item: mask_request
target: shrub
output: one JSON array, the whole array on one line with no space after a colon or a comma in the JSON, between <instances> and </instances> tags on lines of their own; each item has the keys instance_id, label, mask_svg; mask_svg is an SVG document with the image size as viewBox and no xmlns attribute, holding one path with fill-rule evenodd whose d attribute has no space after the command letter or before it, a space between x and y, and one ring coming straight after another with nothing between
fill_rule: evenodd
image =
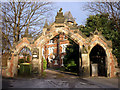
<instances>
[{"instance_id":1,"label":"shrub","mask_svg":"<svg viewBox=\"0 0 120 90\"><path fill-rule=\"evenodd\" d=\"M70 62L66 65L65 70L68 71L72 72L76 72L77 68L77 67L74 60L70 60Z\"/></svg>"},{"instance_id":2,"label":"shrub","mask_svg":"<svg viewBox=\"0 0 120 90\"><path fill-rule=\"evenodd\" d=\"M21 65L20 63L20 67L19 71L21 75L30 75L31 73L31 66L32 68L31 64L27 64L27 66L25 63L25 66L23 62Z\"/></svg>"},{"instance_id":3,"label":"shrub","mask_svg":"<svg viewBox=\"0 0 120 90\"><path fill-rule=\"evenodd\" d=\"M67 71L73 72L77 72L77 67L75 66L69 66L67 69Z\"/></svg>"},{"instance_id":4,"label":"shrub","mask_svg":"<svg viewBox=\"0 0 120 90\"><path fill-rule=\"evenodd\" d=\"M46 62L45 58L43 58L43 69L44 71L47 67L47 60Z\"/></svg>"},{"instance_id":5,"label":"shrub","mask_svg":"<svg viewBox=\"0 0 120 90\"><path fill-rule=\"evenodd\" d=\"M21 63L24 63L24 59L19 59L18 62L19 66Z\"/></svg>"},{"instance_id":6,"label":"shrub","mask_svg":"<svg viewBox=\"0 0 120 90\"><path fill-rule=\"evenodd\" d=\"M30 55L28 55L27 58L27 62L30 62Z\"/></svg>"}]
</instances>

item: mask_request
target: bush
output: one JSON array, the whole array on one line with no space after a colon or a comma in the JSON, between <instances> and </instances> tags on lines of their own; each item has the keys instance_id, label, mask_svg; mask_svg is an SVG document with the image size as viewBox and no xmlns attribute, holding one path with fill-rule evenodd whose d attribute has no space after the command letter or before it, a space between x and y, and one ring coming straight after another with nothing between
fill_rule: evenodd
<instances>
[{"instance_id":1,"label":"bush","mask_svg":"<svg viewBox=\"0 0 120 90\"><path fill-rule=\"evenodd\" d=\"M18 62L19 66L21 63L24 63L24 59L19 59Z\"/></svg>"},{"instance_id":2,"label":"bush","mask_svg":"<svg viewBox=\"0 0 120 90\"><path fill-rule=\"evenodd\" d=\"M75 42L70 39L68 39L70 43L71 44L67 46L66 51L66 55L64 57L64 66L66 71L75 72L76 72L76 71L79 67L78 68L79 64L79 45L75 43Z\"/></svg>"},{"instance_id":3,"label":"bush","mask_svg":"<svg viewBox=\"0 0 120 90\"><path fill-rule=\"evenodd\" d=\"M27 61L29 64L30 60L30 55L28 55L27 57Z\"/></svg>"},{"instance_id":4,"label":"bush","mask_svg":"<svg viewBox=\"0 0 120 90\"><path fill-rule=\"evenodd\" d=\"M69 60L71 61L67 64L66 65L65 69L66 71L75 72L77 71L77 67L74 60Z\"/></svg>"},{"instance_id":5,"label":"bush","mask_svg":"<svg viewBox=\"0 0 120 90\"><path fill-rule=\"evenodd\" d=\"M67 71L73 72L77 72L77 67L75 66L69 66L67 69Z\"/></svg>"},{"instance_id":6,"label":"bush","mask_svg":"<svg viewBox=\"0 0 120 90\"><path fill-rule=\"evenodd\" d=\"M30 75L31 73L32 65L31 64L27 64L21 63L23 64L20 64L19 74L24 75Z\"/></svg>"},{"instance_id":7,"label":"bush","mask_svg":"<svg viewBox=\"0 0 120 90\"><path fill-rule=\"evenodd\" d=\"M46 62L45 58L43 58L43 69L44 71L47 67L47 60Z\"/></svg>"}]
</instances>

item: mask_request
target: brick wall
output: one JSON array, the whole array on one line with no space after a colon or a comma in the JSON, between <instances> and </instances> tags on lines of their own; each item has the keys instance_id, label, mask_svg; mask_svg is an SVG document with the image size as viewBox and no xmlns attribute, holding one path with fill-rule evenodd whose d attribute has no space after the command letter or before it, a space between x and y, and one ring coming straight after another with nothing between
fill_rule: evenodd
<instances>
[{"instance_id":1,"label":"brick wall","mask_svg":"<svg viewBox=\"0 0 120 90\"><path fill-rule=\"evenodd\" d=\"M57 40L59 39L56 38L51 39L53 40L53 43L50 43L50 41L47 42L44 47L45 52L44 53L46 60L48 60L48 56L49 58L51 55L51 58L53 54L56 56L57 56L57 50L58 46L57 45ZM60 65L54 65L55 63L55 61L51 62L52 63L48 62L51 64L51 67L57 67L55 66L61 67L62 62L61 57L64 56L65 56L65 52L62 52L62 46L60 45L67 44L69 45L69 41L67 37L63 34L60 34L59 37L60 42L59 45L60 46L59 49L60 63L59 61ZM53 53L50 54L49 53L49 49L47 49L51 47L55 48L54 49ZM57 62L58 62L58 61L57 60Z\"/></svg>"}]
</instances>

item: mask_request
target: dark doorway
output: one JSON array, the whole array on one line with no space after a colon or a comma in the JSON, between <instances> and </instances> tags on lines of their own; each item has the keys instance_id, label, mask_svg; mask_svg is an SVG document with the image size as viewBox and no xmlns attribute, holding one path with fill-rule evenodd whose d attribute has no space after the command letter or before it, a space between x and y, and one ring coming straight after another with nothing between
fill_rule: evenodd
<instances>
[{"instance_id":1,"label":"dark doorway","mask_svg":"<svg viewBox=\"0 0 120 90\"><path fill-rule=\"evenodd\" d=\"M106 55L105 51L101 46L97 44L95 47L93 47L92 51L91 49L90 58L90 77L92 74L91 64L98 64L98 76L107 76L106 62Z\"/></svg>"}]
</instances>

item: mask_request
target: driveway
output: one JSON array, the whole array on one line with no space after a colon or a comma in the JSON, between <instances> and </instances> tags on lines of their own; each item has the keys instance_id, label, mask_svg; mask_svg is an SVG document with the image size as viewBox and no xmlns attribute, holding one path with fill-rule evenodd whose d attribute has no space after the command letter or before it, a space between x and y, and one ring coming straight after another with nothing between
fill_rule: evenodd
<instances>
[{"instance_id":1,"label":"driveway","mask_svg":"<svg viewBox=\"0 0 120 90\"><path fill-rule=\"evenodd\" d=\"M38 77L28 78L23 78L7 79L3 79L3 86L4 86L3 88L116 88L117 90L118 86L118 80L117 78L113 78L97 77L81 78L77 76L70 73L66 73L53 70L46 70L45 73L46 71L46 75L42 78ZM9 86L8 84L7 87L4 87L7 85L5 85L4 81L8 81L9 82Z\"/></svg>"}]
</instances>

